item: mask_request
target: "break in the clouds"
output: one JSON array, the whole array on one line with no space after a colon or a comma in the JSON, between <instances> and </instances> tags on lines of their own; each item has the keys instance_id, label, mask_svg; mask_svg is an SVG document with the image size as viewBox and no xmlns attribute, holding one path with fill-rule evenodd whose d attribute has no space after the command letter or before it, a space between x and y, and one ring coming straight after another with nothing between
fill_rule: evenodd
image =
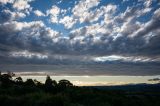
<instances>
[{"instance_id":1,"label":"break in the clouds","mask_svg":"<svg viewBox=\"0 0 160 106\"><path fill-rule=\"evenodd\" d=\"M116 61L127 62L131 63L140 62L144 63L147 62L160 62L160 5L159 0L60 0L62 1L57 0L51 1L53 0L0 0L0 52L1 64L10 64L15 63L22 64L26 64L30 62L36 64L42 63L45 64L53 64L56 62L68 61L67 62L73 61L78 64L84 62L90 63L99 62Z\"/></svg>"}]
</instances>

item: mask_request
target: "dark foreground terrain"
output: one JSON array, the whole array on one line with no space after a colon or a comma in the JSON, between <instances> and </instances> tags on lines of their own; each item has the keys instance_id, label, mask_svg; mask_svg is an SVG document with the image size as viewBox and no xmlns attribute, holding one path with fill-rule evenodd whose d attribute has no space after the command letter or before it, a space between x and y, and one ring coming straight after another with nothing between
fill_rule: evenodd
<instances>
[{"instance_id":1,"label":"dark foreground terrain","mask_svg":"<svg viewBox=\"0 0 160 106\"><path fill-rule=\"evenodd\" d=\"M43 84L36 80L28 79L28 80L24 82L21 77L19 77L13 80L12 77L13 76L10 72L9 74L5 74L1 75L0 73L0 106L160 106L160 84L150 84L128 85L120 86L90 87L79 87L75 86L67 80L61 80L57 83L54 79L53 81L48 75L45 82L45 84Z\"/></svg>"}]
</instances>

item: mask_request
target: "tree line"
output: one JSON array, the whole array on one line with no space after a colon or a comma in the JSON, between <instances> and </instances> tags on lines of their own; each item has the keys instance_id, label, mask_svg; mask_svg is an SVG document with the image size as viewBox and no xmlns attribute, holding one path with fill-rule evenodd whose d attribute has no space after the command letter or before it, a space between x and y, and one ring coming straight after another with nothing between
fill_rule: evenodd
<instances>
[{"instance_id":1,"label":"tree line","mask_svg":"<svg viewBox=\"0 0 160 106\"><path fill-rule=\"evenodd\" d=\"M16 77L15 79L12 78L16 75L13 73L9 72L6 74L1 74L1 71L0 74L0 87L5 88L13 87L14 86L29 87L34 88L38 88L47 92L55 92L53 93L59 92L67 88L70 88L75 86L69 81L65 79L63 79L57 82L56 80L52 80L48 74L45 81L45 83L41 83L41 82L35 79L34 80L32 79L27 79L26 81L22 81L24 80L20 77Z\"/></svg>"},{"instance_id":2,"label":"tree line","mask_svg":"<svg viewBox=\"0 0 160 106\"><path fill-rule=\"evenodd\" d=\"M149 87L148 91L145 86L144 89L140 89L139 87L134 90L131 90L127 87L123 87L126 89L124 90L114 90L114 88L106 87L108 88L103 89L103 86L101 89L97 89L93 87L80 87L73 85L70 81L63 79L59 81L52 80L48 74L46 77L46 79L44 83L42 83L36 80L30 79L25 80L25 81L20 77L12 78L16 76L15 75L14 73L9 72L6 74L1 74L0 72L0 106L160 106L160 91L158 90L160 87L156 85L156 90L154 86Z\"/></svg>"}]
</instances>

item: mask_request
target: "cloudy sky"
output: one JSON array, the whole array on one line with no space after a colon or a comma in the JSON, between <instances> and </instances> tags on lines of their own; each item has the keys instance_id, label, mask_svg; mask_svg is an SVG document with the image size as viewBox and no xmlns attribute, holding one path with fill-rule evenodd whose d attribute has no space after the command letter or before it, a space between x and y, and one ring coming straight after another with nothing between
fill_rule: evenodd
<instances>
[{"instance_id":1,"label":"cloudy sky","mask_svg":"<svg viewBox=\"0 0 160 106\"><path fill-rule=\"evenodd\" d=\"M144 66L142 67L137 70L143 70L143 72L150 67L151 71L148 73L160 74L160 67L157 66L160 64L160 1L158 0L0 0L0 66L3 67L8 64L14 64L18 65L31 64L39 65L40 64L44 65L63 64L107 64L114 64L118 65L127 64L136 66L135 71L138 66L134 65L136 64L140 64ZM122 70L126 67L125 66L121 66ZM134 73L133 71L130 73Z\"/></svg>"}]
</instances>

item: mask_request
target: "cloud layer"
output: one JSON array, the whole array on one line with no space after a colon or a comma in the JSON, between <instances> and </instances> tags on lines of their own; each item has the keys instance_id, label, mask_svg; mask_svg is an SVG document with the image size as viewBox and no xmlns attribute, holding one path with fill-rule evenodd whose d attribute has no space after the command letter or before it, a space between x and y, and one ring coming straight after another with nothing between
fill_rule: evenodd
<instances>
[{"instance_id":1,"label":"cloud layer","mask_svg":"<svg viewBox=\"0 0 160 106\"><path fill-rule=\"evenodd\" d=\"M64 61L78 64L83 62L87 63L98 62L117 61L128 62L160 62L160 5L158 4L159 0L138 0L134 2L126 0L117 2L105 2L105 0L93 0L63 1L59 2L51 3L50 7L46 8L45 7L41 8L33 4L39 2L38 0L0 0L0 57L3 61L0 62L4 64L11 63L21 63L25 64L32 63L37 64L41 63L46 64L53 64Z\"/></svg>"}]
</instances>

